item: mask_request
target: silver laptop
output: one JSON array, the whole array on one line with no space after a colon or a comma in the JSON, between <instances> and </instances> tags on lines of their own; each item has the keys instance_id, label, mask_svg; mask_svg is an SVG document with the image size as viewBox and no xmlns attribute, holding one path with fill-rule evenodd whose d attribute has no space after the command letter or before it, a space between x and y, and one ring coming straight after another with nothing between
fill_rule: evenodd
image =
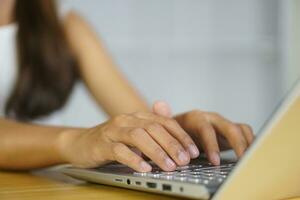
<instances>
[{"instance_id":1,"label":"silver laptop","mask_svg":"<svg viewBox=\"0 0 300 200\"><path fill-rule=\"evenodd\" d=\"M214 166L209 163L203 158L192 160L189 165L178 167L175 171L169 172L165 172L150 162L153 167L152 172L146 173L139 173L123 165L115 163L92 169L84 169L72 167L66 167L61 169L63 173L76 178L99 184L103 184L156 193L196 199L261 199L279 199L300 196L300 80L278 107L277 111L272 116L266 124L256 140L244 156L238 163L227 160L223 160L220 166Z\"/></svg>"}]
</instances>

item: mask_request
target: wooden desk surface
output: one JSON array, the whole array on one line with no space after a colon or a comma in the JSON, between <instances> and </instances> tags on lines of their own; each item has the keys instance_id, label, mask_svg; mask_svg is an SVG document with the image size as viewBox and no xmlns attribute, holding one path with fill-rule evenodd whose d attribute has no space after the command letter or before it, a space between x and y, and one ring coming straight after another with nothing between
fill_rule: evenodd
<instances>
[{"instance_id":1,"label":"wooden desk surface","mask_svg":"<svg viewBox=\"0 0 300 200\"><path fill-rule=\"evenodd\" d=\"M118 200L135 200L139 199L148 200L158 199L163 200L170 200L175 198L159 195L135 191L114 187L100 185L90 184L72 179L63 175L53 172L20 173L6 172L0 172L0 200L39 200L41 199L46 200L50 199L61 200L92 199L103 200L101 199ZM300 200L300 198L296 198L295 200Z\"/></svg>"},{"instance_id":2,"label":"wooden desk surface","mask_svg":"<svg viewBox=\"0 0 300 200\"><path fill-rule=\"evenodd\" d=\"M49 172L25 173L3 172L0 171L0 199L3 200L41 200L41 199L46 200L50 199L61 200L91 199L104 200L104 199L115 200L122 200L126 199L131 200L135 200L139 199L148 200L158 199L165 200L170 200L175 198L170 197L135 191L120 188L94 184L90 184L76 180L54 172Z\"/></svg>"}]
</instances>

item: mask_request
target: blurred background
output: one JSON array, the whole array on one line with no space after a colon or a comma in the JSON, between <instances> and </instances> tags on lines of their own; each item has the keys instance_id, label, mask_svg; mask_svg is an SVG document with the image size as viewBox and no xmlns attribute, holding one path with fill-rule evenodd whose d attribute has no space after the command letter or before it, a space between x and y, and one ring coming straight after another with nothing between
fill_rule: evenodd
<instances>
[{"instance_id":1,"label":"blurred background","mask_svg":"<svg viewBox=\"0 0 300 200\"><path fill-rule=\"evenodd\" d=\"M168 101L171 105L175 113L197 108L203 110L215 111L235 121L245 122L253 126L256 133L275 108L278 103L300 74L299 56L295 54L300 51L299 31L300 25L300 1L294 0L253 0L249 1L233 0L222 1L217 0L87 0L59 0L62 14L71 10L78 12L92 25L99 36L106 45L117 65L132 83L148 101L150 106L155 100L162 99ZM82 84L78 84L67 105L62 112L59 120L51 123L78 126L88 126L95 125L105 120L106 116L91 98Z\"/></svg>"}]
</instances>

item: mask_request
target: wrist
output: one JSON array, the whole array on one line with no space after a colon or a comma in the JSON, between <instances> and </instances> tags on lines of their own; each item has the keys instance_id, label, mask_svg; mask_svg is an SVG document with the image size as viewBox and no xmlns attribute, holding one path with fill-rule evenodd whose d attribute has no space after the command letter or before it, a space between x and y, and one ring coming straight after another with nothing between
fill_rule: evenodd
<instances>
[{"instance_id":1,"label":"wrist","mask_svg":"<svg viewBox=\"0 0 300 200\"><path fill-rule=\"evenodd\" d=\"M71 153L73 148L74 148L74 142L83 134L86 129L84 128L68 128L61 130L58 134L58 136L56 142L55 148L57 151L60 161L65 164L67 163L71 163L70 154Z\"/></svg>"}]
</instances>

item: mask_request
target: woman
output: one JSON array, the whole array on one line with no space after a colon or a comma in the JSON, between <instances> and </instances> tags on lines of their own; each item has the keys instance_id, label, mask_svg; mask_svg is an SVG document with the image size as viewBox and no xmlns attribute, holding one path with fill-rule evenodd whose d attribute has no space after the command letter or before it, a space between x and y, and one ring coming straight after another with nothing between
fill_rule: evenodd
<instances>
[{"instance_id":1,"label":"woman","mask_svg":"<svg viewBox=\"0 0 300 200\"><path fill-rule=\"evenodd\" d=\"M219 151L232 147L239 158L253 141L253 134L249 125L234 123L215 113L205 112L196 110L172 117L169 106L163 102L156 102L151 113L146 104L116 69L96 35L84 20L74 12L68 13L63 19L59 19L55 6L55 2L51 0L0 0L0 37L7 27L15 27L15 35L17 66L11 63L0 67L1 73L5 80L11 80L0 85L0 103L5 102L5 111L6 115L0 118L0 168L5 169L25 170L66 163L81 167L94 167L113 161L117 161L141 172L151 171L151 167L144 159L141 152L164 170L169 171L174 170L176 166L189 164L190 160L199 157L199 149L205 152L210 162L216 165L220 164ZM82 80L96 100L111 118L106 122L95 127L89 128L56 127L35 125L31 121L46 116L63 107L69 96L76 81Z\"/></svg>"}]
</instances>

